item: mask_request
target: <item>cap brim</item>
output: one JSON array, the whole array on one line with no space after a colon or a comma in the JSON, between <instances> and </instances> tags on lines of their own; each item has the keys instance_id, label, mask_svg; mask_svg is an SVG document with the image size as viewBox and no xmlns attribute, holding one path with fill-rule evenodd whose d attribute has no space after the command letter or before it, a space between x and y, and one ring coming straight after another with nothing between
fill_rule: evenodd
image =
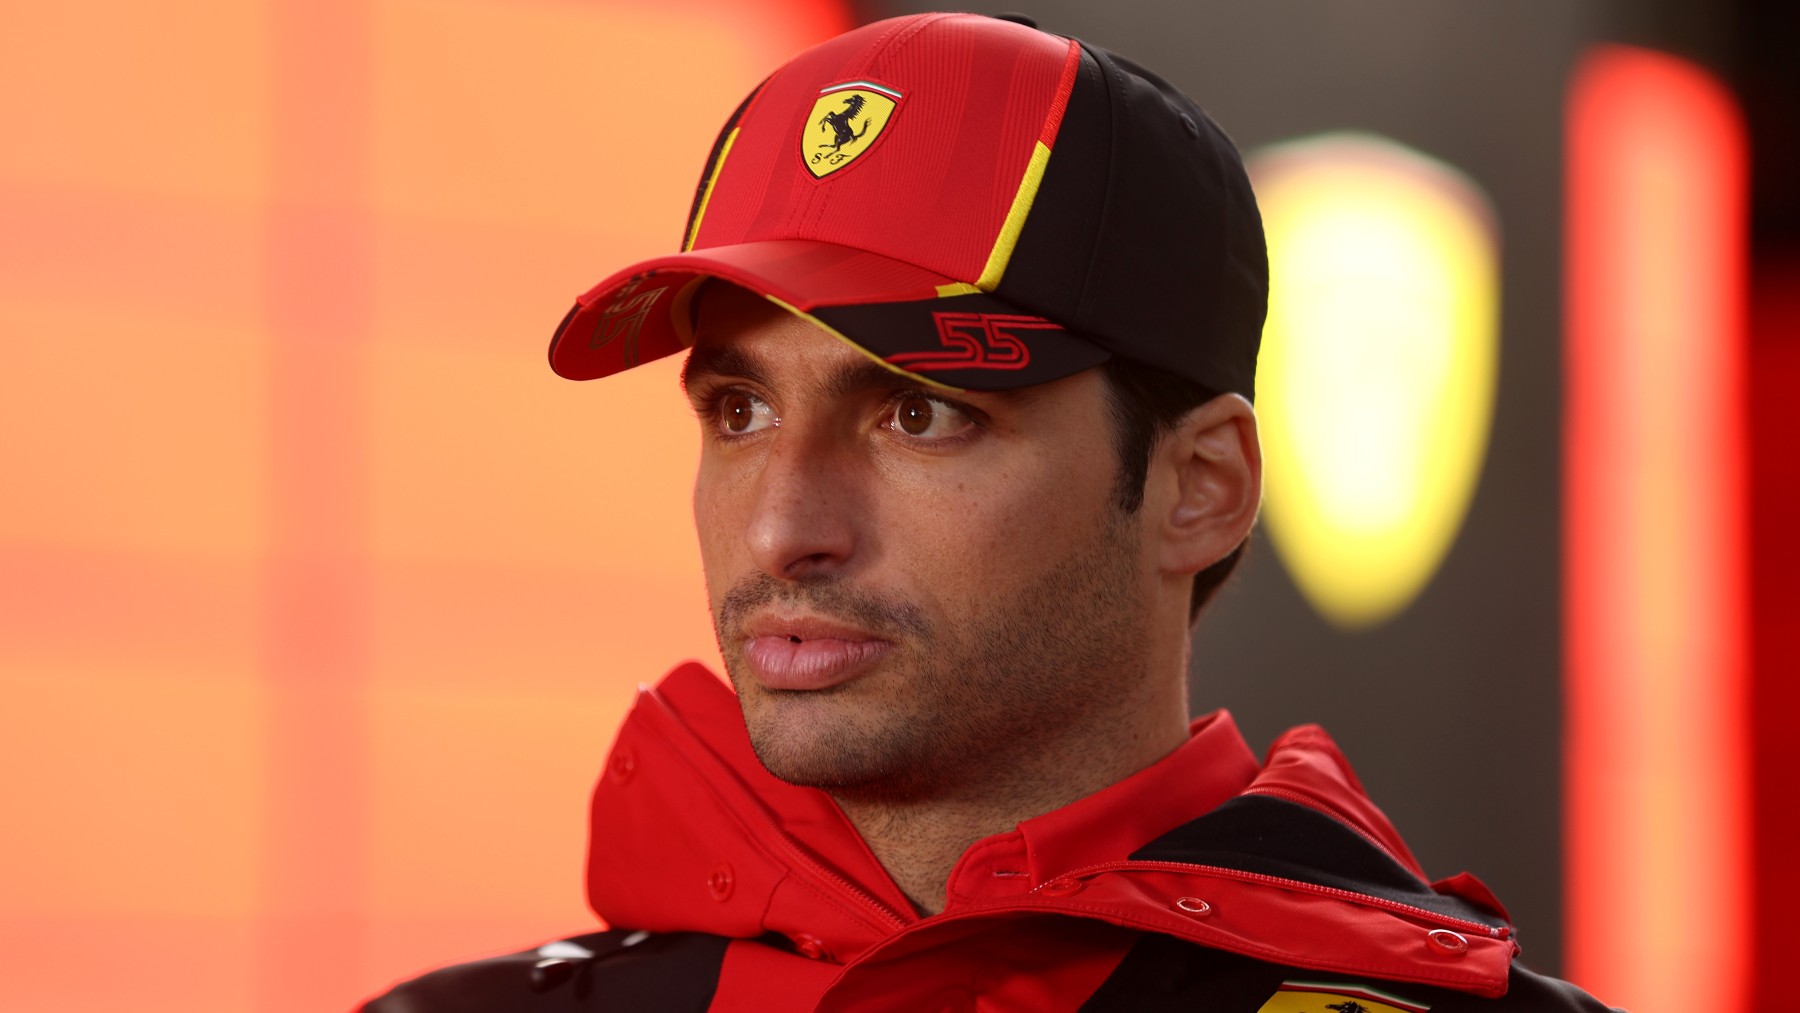
<instances>
[{"instance_id":1,"label":"cap brim","mask_svg":"<svg viewBox=\"0 0 1800 1013\"><path fill-rule=\"evenodd\" d=\"M643 261L611 276L580 297L556 331L549 349L550 366L558 375L575 380L597 379L675 353L692 346L691 301L701 282L715 277L758 293L893 369L926 384L962 389L1002 390L1044 383L1105 362L1109 353L1057 324L1021 310L974 287L906 262L849 247L810 240L776 240L710 248Z\"/></svg>"}]
</instances>

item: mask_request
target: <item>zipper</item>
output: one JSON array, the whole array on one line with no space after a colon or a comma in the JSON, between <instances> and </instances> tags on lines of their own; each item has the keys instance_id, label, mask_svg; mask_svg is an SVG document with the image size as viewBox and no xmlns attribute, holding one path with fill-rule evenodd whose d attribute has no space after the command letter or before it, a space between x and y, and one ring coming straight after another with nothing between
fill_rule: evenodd
<instances>
[{"instance_id":1,"label":"zipper","mask_svg":"<svg viewBox=\"0 0 1800 1013\"><path fill-rule=\"evenodd\" d=\"M1346 900L1452 926L1476 934L1500 940L1512 938L1511 926L1493 926L1447 915L1420 907L1371 895L1274 876L1223 867L1171 862L1141 861L1117 861L1089 866L1057 876L1033 888L1032 893L1036 894L1049 882L1082 878L1103 873L1136 871L1199 874L1309 893Z\"/></svg>"},{"instance_id":2,"label":"zipper","mask_svg":"<svg viewBox=\"0 0 1800 1013\"><path fill-rule=\"evenodd\" d=\"M814 878L823 880L851 898L861 902L863 906L882 918L892 929L906 928L911 922L894 911L870 893L843 876L823 866L792 841L770 813L758 804L756 810L773 835L787 852L793 864L801 867Z\"/></svg>"}]
</instances>

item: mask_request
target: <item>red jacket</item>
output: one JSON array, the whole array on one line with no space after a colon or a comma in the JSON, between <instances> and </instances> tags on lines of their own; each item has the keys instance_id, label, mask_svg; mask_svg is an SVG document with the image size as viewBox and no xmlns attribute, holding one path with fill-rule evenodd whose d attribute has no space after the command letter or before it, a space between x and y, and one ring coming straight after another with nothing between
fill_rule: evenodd
<instances>
[{"instance_id":1,"label":"red jacket","mask_svg":"<svg viewBox=\"0 0 1800 1013\"><path fill-rule=\"evenodd\" d=\"M971 845L951 873L944 912L920 918L828 795L775 780L754 758L734 695L707 669L690 663L643 693L622 729L594 796L588 889L591 906L613 929L427 975L367 1005L367 1013L548 1009L835 1010L1300 1010L1602 1010L1591 997L1516 966L1513 931L1494 896L1467 874L1432 885L1323 730L1308 725L1282 735L1260 767L1225 711L1194 720L1189 741L1166 758L1110 788Z\"/></svg>"}]
</instances>

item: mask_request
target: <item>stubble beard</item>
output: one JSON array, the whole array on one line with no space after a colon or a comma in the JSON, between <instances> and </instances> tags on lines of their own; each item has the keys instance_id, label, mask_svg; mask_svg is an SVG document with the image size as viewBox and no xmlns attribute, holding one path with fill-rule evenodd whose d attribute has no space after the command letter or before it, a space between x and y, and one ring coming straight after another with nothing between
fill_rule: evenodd
<instances>
[{"instance_id":1,"label":"stubble beard","mask_svg":"<svg viewBox=\"0 0 1800 1013\"><path fill-rule=\"evenodd\" d=\"M1092 726L1100 740L1134 694L1120 681L1147 678L1147 624L1138 583L1136 527L1118 510L1109 510L1090 542L1076 547L1009 598L987 600L980 609L932 622L916 604L845 585L834 579L784 583L761 573L729 591L714 617L728 671L740 695L751 743L764 766L784 782L826 790L843 801L896 804L947 796L1018 796L1043 762L1084 763L1089 756L1046 757L1044 752L1082 737L1082 726ZM787 603L855 623L895 645L879 669L842 686L800 694L773 694L757 685L743 657L741 636L727 635L750 610L772 602Z\"/></svg>"}]
</instances>

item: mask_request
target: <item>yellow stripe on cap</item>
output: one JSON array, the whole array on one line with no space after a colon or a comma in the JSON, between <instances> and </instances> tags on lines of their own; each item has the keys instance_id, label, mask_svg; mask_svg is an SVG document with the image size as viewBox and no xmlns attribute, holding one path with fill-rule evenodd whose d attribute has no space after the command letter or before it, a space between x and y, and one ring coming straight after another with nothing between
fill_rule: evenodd
<instances>
[{"instance_id":1,"label":"yellow stripe on cap","mask_svg":"<svg viewBox=\"0 0 1800 1013\"><path fill-rule=\"evenodd\" d=\"M943 298L971 294L978 294L981 290L973 285L960 282L956 282L937 286L935 290L938 297Z\"/></svg>"},{"instance_id":2,"label":"yellow stripe on cap","mask_svg":"<svg viewBox=\"0 0 1800 1013\"><path fill-rule=\"evenodd\" d=\"M910 372L888 362L811 314L799 309L772 295L764 293L766 299L790 313L811 323L838 340L891 372L931 387L953 393L962 393L963 389Z\"/></svg>"},{"instance_id":3,"label":"yellow stripe on cap","mask_svg":"<svg viewBox=\"0 0 1800 1013\"><path fill-rule=\"evenodd\" d=\"M1035 143L1032 155L1006 218L981 275L975 283L977 289L990 292L997 287L1009 262L1040 185L1051 151L1041 140Z\"/></svg>"},{"instance_id":4,"label":"yellow stripe on cap","mask_svg":"<svg viewBox=\"0 0 1800 1013\"><path fill-rule=\"evenodd\" d=\"M692 249L695 242L715 184L738 134L740 128L734 127L728 135L712 168L687 237L681 252L687 252Z\"/></svg>"}]
</instances>

